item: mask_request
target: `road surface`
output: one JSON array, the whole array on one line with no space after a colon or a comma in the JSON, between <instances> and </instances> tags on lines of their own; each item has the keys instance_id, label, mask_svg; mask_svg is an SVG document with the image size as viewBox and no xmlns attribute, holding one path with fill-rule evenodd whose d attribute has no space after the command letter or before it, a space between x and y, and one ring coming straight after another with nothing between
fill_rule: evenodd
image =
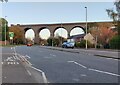
<instances>
[{"instance_id":1,"label":"road surface","mask_svg":"<svg viewBox=\"0 0 120 85\"><path fill-rule=\"evenodd\" d=\"M119 60L115 59L99 57L93 55L89 55L83 54L73 53L61 51L48 49L38 46L26 47L28 46L18 46L16 47L15 48L16 52L21 55L26 56L27 60L32 64L32 66L43 71L44 72L47 79L49 83L118 83L119 81L120 75L118 71L118 66Z\"/></svg>"},{"instance_id":2,"label":"road surface","mask_svg":"<svg viewBox=\"0 0 120 85\"><path fill-rule=\"evenodd\" d=\"M2 56L2 63L1 61L2 67L2 83L23 83L21 84L26 83L45 83L42 75L42 72L38 71L30 65L32 64L26 60L24 56L18 54L16 51L15 47L3 47L2 50L2 54L1 52Z\"/></svg>"}]
</instances>

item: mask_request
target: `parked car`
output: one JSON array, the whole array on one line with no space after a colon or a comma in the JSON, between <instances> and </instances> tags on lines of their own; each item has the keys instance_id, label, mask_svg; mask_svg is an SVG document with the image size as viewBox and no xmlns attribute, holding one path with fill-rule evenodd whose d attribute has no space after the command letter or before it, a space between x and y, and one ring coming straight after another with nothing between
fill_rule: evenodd
<instances>
[{"instance_id":1,"label":"parked car","mask_svg":"<svg viewBox=\"0 0 120 85\"><path fill-rule=\"evenodd\" d=\"M28 43L27 46L32 46L32 44L30 43Z\"/></svg>"},{"instance_id":2,"label":"parked car","mask_svg":"<svg viewBox=\"0 0 120 85\"><path fill-rule=\"evenodd\" d=\"M74 48L75 44L74 42L65 42L62 44L62 48Z\"/></svg>"}]
</instances>

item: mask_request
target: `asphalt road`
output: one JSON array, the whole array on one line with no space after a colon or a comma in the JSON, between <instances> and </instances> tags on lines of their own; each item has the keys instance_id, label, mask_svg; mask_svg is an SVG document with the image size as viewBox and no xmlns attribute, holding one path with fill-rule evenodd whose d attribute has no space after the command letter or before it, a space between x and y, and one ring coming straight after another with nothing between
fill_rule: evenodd
<instances>
[{"instance_id":1,"label":"asphalt road","mask_svg":"<svg viewBox=\"0 0 120 85\"><path fill-rule=\"evenodd\" d=\"M44 83L43 76L42 78L42 73L39 72L32 68L27 62L28 61L23 60L26 59L22 56L18 55L18 53L16 53L16 51L15 47L3 47L2 50L2 63L1 61L2 67L2 83Z\"/></svg>"},{"instance_id":2,"label":"asphalt road","mask_svg":"<svg viewBox=\"0 0 120 85\"><path fill-rule=\"evenodd\" d=\"M111 59L101 57L93 56L94 55L89 55L74 53L66 52L55 50L48 49L38 46L26 47L28 46L17 46L19 47L15 47L17 53L21 55L26 56L28 60L32 63L32 66L43 71L44 72L46 77L47 77L48 82L53 83L118 83L120 75L118 71L119 70L118 67L119 60L113 59L109 58Z\"/></svg>"}]
</instances>

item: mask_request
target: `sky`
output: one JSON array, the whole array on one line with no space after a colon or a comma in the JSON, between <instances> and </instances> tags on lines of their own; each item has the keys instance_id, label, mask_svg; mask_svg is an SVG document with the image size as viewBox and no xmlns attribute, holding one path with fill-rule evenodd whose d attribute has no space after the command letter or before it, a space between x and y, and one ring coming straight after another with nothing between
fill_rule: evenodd
<instances>
[{"instance_id":1,"label":"sky","mask_svg":"<svg viewBox=\"0 0 120 85\"><path fill-rule=\"evenodd\" d=\"M115 9L113 2L14 2L14 0L9 0L12 2L4 3L0 3L0 7L2 7L2 13L0 13L0 17L4 17L7 16L6 19L8 20L9 26L12 24L42 24L63 23L68 23L73 22L71 23L78 22L85 22L86 18L86 12L85 7L87 7L88 11L87 9L88 17L88 21L92 22L105 21L111 21L111 20L108 16L106 10L108 8Z\"/></svg>"}]
</instances>

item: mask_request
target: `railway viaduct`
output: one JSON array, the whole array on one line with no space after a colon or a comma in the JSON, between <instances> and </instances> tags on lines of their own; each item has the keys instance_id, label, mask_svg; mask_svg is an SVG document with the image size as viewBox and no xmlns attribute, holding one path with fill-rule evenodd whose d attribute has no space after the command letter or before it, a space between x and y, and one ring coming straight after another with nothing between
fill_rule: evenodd
<instances>
[{"instance_id":1,"label":"railway viaduct","mask_svg":"<svg viewBox=\"0 0 120 85\"><path fill-rule=\"evenodd\" d=\"M62 23L54 24L33 24L23 25L17 24L21 29L24 33L24 35L23 39L26 40L25 37L25 32L30 29L32 29L34 31L35 35L34 43L35 42L37 44L39 44L40 40L39 33L40 31L47 28L48 30L49 28L50 33L50 37L54 37L54 33L57 29L62 28L66 29L68 34L68 38L70 35L71 30L77 27L79 27L84 30L85 33L86 23L87 22L81 22L79 23L64 23L60 24ZM113 25L113 23L111 22L88 22L88 29L91 27L96 26L101 27L99 26L106 27L112 27ZM15 26L13 24L10 26Z\"/></svg>"}]
</instances>

